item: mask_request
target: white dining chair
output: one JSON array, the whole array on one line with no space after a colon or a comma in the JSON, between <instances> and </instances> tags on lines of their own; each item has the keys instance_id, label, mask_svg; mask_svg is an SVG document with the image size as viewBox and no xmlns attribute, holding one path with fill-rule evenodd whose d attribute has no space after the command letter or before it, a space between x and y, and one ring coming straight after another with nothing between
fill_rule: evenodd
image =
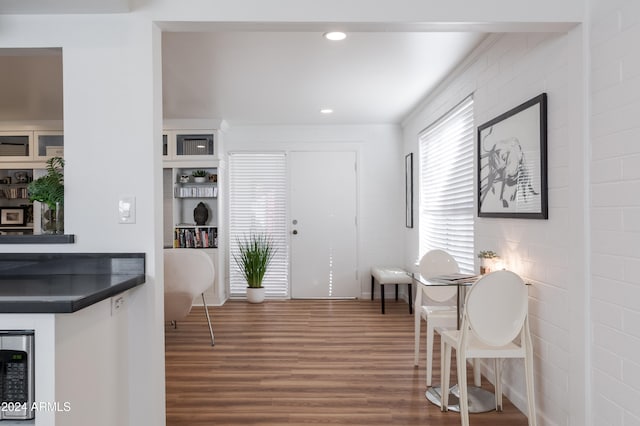
<instances>
[{"instance_id":1,"label":"white dining chair","mask_svg":"<svg viewBox=\"0 0 640 426\"><path fill-rule=\"evenodd\" d=\"M421 320L426 321L426 386L431 387L432 375L434 330L438 327L455 329L457 327L456 286L448 286L428 287L424 285L418 285L416 291L416 303L414 307L415 320L414 331L414 366L418 365L421 331ZM459 272L459 267L455 259L448 253L439 249L428 251L421 259L419 265L419 272L425 278Z\"/></svg>"},{"instance_id":2,"label":"white dining chair","mask_svg":"<svg viewBox=\"0 0 640 426\"><path fill-rule=\"evenodd\" d=\"M533 373L533 352L528 317L528 299L526 285L518 275L510 271L500 270L486 275L472 285L467 294L463 312L462 324L460 330L440 330L441 340L442 411L448 411L451 358L452 348L456 350L460 410L462 426L469 426L468 403L467 374L466 364L468 359L494 358L495 362L495 402L497 411L502 411L502 401L501 364L504 358L524 358L528 411L528 426L536 426ZM519 336L519 344L513 341Z\"/></svg>"},{"instance_id":3,"label":"white dining chair","mask_svg":"<svg viewBox=\"0 0 640 426\"><path fill-rule=\"evenodd\" d=\"M201 295L211 338L211 346L215 344L213 330L205 298L204 291L213 285L215 280L215 269L212 259L204 252L198 249L164 249L164 307L165 321L171 321L175 327L178 320L185 318L190 312L193 304L194 298Z\"/></svg>"}]
</instances>

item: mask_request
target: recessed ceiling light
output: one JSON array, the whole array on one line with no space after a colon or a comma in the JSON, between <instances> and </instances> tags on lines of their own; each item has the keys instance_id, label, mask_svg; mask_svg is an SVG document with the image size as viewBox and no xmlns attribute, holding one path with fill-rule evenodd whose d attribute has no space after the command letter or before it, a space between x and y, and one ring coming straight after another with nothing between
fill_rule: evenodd
<instances>
[{"instance_id":1,"label":"recessed ceiling light","mask_svg":"<svg viewBox=\"0 0 640 426\"><path fill-rule=\"evenodd\" d=\"M330 32L324 33L324 37L329 40L333 41L337 41L344 40L346 37L346 33L338 31L334 31Z\"/></svg>"},{"instance_id":2,"label":"recessed ceiling light","mask_svg":"<svg viewBox=\"0 0 640 426\"><path fill-rule=\"evenodd\" d=\"M333 113L333 109L327 108L325 108L320 110L320 113L325 114L329 114Z\"/></svg>"}]
</instances>

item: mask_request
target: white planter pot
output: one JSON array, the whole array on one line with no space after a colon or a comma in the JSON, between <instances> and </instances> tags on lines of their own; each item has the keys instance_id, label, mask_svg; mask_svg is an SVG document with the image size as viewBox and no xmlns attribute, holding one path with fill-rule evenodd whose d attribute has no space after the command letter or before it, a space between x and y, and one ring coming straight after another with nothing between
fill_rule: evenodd
<instances>
[{"instance_id":1,"label":"white planter pot","mask_svg":"<svg viewBox=\"0 0 640 426\"><path fill-rule=\"evenodd\" d=\"M198 183L202 183L206 182L206 177L194 177L194 182Z\"/></svg>"},{"instance_id":2,"label":"white planter pot","mask_svg":"<svg viewBox=\"0 0 640 426\"><path fill-rule=\"evenodd\" d=\"M247 299L249 303L262 303L265 299L265 289L266 288L262 287L257 288L247 287Z\"/></svg>"}]
</instances>

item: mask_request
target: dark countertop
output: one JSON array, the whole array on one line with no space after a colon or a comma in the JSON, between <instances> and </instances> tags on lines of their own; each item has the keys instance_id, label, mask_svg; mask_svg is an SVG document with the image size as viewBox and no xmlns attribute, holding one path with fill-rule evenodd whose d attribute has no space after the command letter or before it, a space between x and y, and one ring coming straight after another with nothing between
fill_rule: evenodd
<instances>
[{"instance_id":1,"label":"dark countertop","mask_svg":"<svg viewBox=\"0 0 640 426\"><path fill-rule=\"evenodd\" d=\"M0 253L0 313L71 313L145 283L145 255L141 253L66 253L62 254L42 253L18 253L4 254Z\"/></svg>"}]
</instances>

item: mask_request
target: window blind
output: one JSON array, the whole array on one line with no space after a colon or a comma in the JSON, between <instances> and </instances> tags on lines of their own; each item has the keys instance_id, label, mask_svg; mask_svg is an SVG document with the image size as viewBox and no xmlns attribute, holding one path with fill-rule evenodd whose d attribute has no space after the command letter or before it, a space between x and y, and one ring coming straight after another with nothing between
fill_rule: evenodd
<instances>
[{"instance_id":1,"label":"window blind","mask_svg":"<svg viewBox=\"0 0 640 426\"><path fill-rule=\"evenodd\" d=\"M231 153L229 157L229 236L230 254L229 258L230 292L231 297L245 296L247 283L236 264L233 256L238 254L237 240L253 232L266 233L273 239L277 251L264 278L265 296L272 298L289 298L289 263L287 223L287 178L286 157L284 153Z\"/></svg>"},{"instance_id":2,"label":"window blind","mask_svg":"<svg viewBox=\"0 0 640 426\"><path fill-rule=\"evenodd\" d=\"M431 125L419 135L420 165L419 233L420 245L420 256L432 249L442 249L451 254L457 261L462 272L472 273L474 269L474 186L473 175L474 133L473 98L469 96L453 109Z\"/></svg>"}]
</instances>

